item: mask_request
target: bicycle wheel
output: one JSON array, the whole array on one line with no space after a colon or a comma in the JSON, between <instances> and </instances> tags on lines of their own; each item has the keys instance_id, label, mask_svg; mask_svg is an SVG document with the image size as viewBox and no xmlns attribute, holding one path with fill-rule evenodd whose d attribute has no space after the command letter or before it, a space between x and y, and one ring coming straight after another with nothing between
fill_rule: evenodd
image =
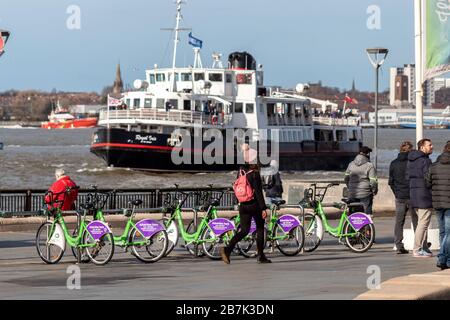
<instances>
[{"instance_id":1,"label":"bicycle wheel","mask_svg":"<svg viewBox=\"0 0 450 320\"><path fill-rule=\"evenodd\" d=\"M185 243L185 246L187 250L191 255L195 256L195 247L196 245L191 243L192 244ZM194 220L191 220L187 227L186 232L190 234L194 233L196 231L194 225ZM205 254L202 249L202 246L197 244L197 257L203 257ZM197 222L197 227L199 224L200 220L199 218Z\"/></svg>"},{"instance_id":2,"label":"bicycle wheel","mask_svg":"<svg viewBox=\"0 0 450 320\"><path fill-rule=\"evenodd\" d=\"M370 249L373 244L375 237L375 227L372 223L362 227L358 232L357 230L355 236L349 237L345 237L345 242L348 247L352 251L356 253L363 253ZM354 228L347 222L343 229L345 234L351 233L355 233Z\"/></svg>"},{"instance_id":3,"label":"bicycle wheel","mask_svg":"<svg viewBox=\"0 0 450 320\"><path fill-rule=\"evenodd\" d=\"M84 230L83 237L83 244L90 246L85 247L85 251L88 256L93 263L97 265L104 265L108 263L112 258L114 254L114 239L112 233L105 234L100 240L96 241L90 234L87 230Z\"/></svg>"},{"instance_id":4,"label":"bicycle wheel","mask_svg":"<svg viewBox=\"0 0 450 320\"><path fill-rule=\"evenodd\" d=\"M276 246L281 253L287 256L295 256L300 252L303 247L304 243L304 233L303 226L299 225L293 228L288 232L286 233L283 229L280 224L277 223L274 229L274 233L275 242Z\"/></svg>"},{"instance_id":5,"label":"bicycle wheel","mask_svg":"<svg viewBox=\"0 0 450 320\"><path fill-rule=\"evenodd\" d=\"M168 245L169 240L168 239L167 232L164 230L159 231L153 235L148 239L143 236L135 227L131 232L130 238L131 246L132 251L136 258L143 262L148 263L153 263L158 261L165 256ZM144 245L133 244L135 243L140 243L147 243Z\"/></svg>"},{"instance_id":6,"label":"bicycle wheel","mask_svg":"<svg viewBox=\"0 0 450 320\"><path fill-rule=\"evenodd\" d=\"M178 228L175 221L172 221L169 226L168 224L169 218L167 217L163 217L162 222L166 229L166 230L168 237L168 244L165 256L169 255L175 247L177 245L179 236Z\"/></svg>"},{"instance_id":7,"label":"bicycle wheel","mask_svg":"<svg viewBox=\"0 0 450 320\"><path fill-rule=\"evenodd\" d=\"M239 242L238 242L236 246L238 249L240 254L245 257L248 258L253 258L257 256L257 244L256 240L257 236L257 232L255 231L251 233L250 233L244 238ZM241 231L240 230L240 225L239 223L236 227L237 232Z\"/></svg>"},{"instance_id":8,"label":"bicycle wheel","mask_svg":"<svg viewBox=\"0 0 450 320\"><path fill-rule=\"evenodd\" d=\"M229 231L219 236L218 236L207 226L202 232L202 236L201 236L203 252L211 259L216 260L221 260L220 248L227 245L233 236L235 231Z\"/></svg>"},{"instance_id":9,"label":"bicycle wheel","mask_svg":"<svg viewBox=\"0 0 450 320\"><path fill-rule=\"evenodd\" d=\"M85 250L81 250L81 263L86 263L90 262L90 259L88 255L84 252L83 251ZM71 250L73 255L78 262L78 251L76 247L72 247L71 245ZM78 228L75 228L72 234L73 237L75 238L78 234Z\"/></svg>"},{"instance_id":10,"label":"bicycle wheel","mask_svg":"<svg viewBox=\"0 0 450 320\"><path fill-rule=\"evenodd\" d=\"M55 264L60 261L64 254L64 250L56 245L47 243L51 238L52 234L50 234L52 227L52 223L48 222L44 222L39 228L36 235L36 248L39 256L45 263L50 264Z\"/></svg>"},{"instance_id":11,"label":"bicycle wheel","mask_svg":"<svg viewBox=\"0 0 450 320\"><path fill-rule=\"evenodd\" d=\"M324 234L323 222L320 216L309 213L305 213L305 221L302 221L303 217L300 214L299 218L302 223L304 230L305 237L303 250L307 252L312 252L317 249L321 242L323 238Z\"/></svg>"}]
</instances>

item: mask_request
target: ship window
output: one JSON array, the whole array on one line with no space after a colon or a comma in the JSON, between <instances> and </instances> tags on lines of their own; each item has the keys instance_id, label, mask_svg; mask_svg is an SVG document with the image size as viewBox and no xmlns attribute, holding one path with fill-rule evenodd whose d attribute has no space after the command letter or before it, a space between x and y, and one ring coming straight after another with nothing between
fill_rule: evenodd
<instances>
[{"instance_id":1,"label":"ship window","mask_svg":"<svg viewBox=\"0 0 450 320\"><path fill-rule=\"evenodd\" d=\"M176 99L170 99L168 102L170 103L171 109L178 109L178 100Z\"/></svg>"},{"instance_id":2,"label":"ship window","mask_svg":"<svg viewBox=\"0 0 450 320\"><path fill-rule=\"evenodd\" d=\"M252 103L247 103L246 106L246 113L249 114L254 113L254 104Z\"/></svg>"},{"instance_id":3,"label":"ship window","mask_svg":"<svg viewBox=\"0 0 450 320\"><path fill-rule=\"evenodd\" d=\"M156 76L156 81L159 82L164 82L165 80L165 74L163 73L157 73Z\"/></svg>"},{"instance_id":4,"label":"ship window","mask_svg":"<svg viewBox=\"0 0 450 320\"><path fill-rule=\"evenodd\" d=\"M144 108L150 108L152 104L152 99L150 98L145 98L144 103Z\"/></svg>"},{"instance_id":5,"label":"ship window","mask_svg":"<svg viewBox=\"0 0 450 320\"><path fill-rule=\"evenodd\" d=\"M194 73L194 79L195 81L204 80L205 78L205 77L204 73Z\"/></svg>"},{"instance_id":6,"label":"ship window","mask_svg":"<svg viewBox=\"0 0 450 320\"><path fill-rule=\"evenodd\" d=\"M190 73L181 73L181 81L192 81L192 74Z\"/></svg>"},{"instance_id":7,"label":"ship window","mask_svg":"<svg viewBox=\"0 0 450 320\"><path fill-rule=\"evenodd\" d=\"M183 100L183 109L186 110L191 110L191 101L189 100Z\"/></svg>"},{"instance_id":8,"label":"ship window","mask_svg":"<svg viewBox=\"0 0 450 320\"><path fill-rule=\"evenodd\" d=\"M155 84L156 83L155 80L155 75L154 74L150 74L150 78L149 76L150 80L150 84Z\"/></svg>"},{"instance_id":9,"label":"ship window","mask_svg":"<svg viewBox=\"0 0 450 320\"><path fill-rule=\"evenodd\" d=\"M252 84L252 74L237 74L236 77L236 83L239 84Z\"/></svg>"},{"instance_id":10,"label":"ship window","mask_svg":"<svg viewBox=\"0 0 450 320\"><path fill-rule=\"evenodd\" d=\"M164 99L160 99L160 98L155 101L157 101L156 104L157 108L160 109L164 109L165 107L165 103Z\"/></svg>"},{"instance_id":11,"label":"ship window","mask_svg":"<svg viewBox=\"0 0 450 320\"><path fill-rule=\"evenodd\" d=\"M199 100L195 100L195 111L202 111L202 102Z\"/></svg>"},{"instance_id":12,"label":"ship window","mask_svg":"<svg viewBox=\"0 0 450 320\"><path fill-rule=\"evenodd\" d=\"M234 112L237 113L242 113L243 111L243 103L236 103L238 102L234 103Z\"/></svg>"},{"instance_id":13,"label":"ship window","mask_svg":"<svg viewBox=\"0 0 450 320\"><path fill-rule=\"evenodd\" d=\"M134 108L140 107L140 100L141 99L137 98L133 100L133 107L136 107Z\"/></svg>"},{"instance_id":14,"label":"ship window","mask_svg":"<svg viewBox=\"0 0 450 320\"><path fill-rule=\"evenodd\" d=\"M226 83L231 83L232 81L232 75L228 73L226 75Z\"/></svg>"},{"instance_id":15,"label":"ship window","mask_svg":"<svg viewBox=\"0 0 450 320\"><path fill-rule=\"evenodd\" d=\"M221 73L210 73L209 76L209 80L215 82L222 82L223 80L223 74Z\"/></svg>"},{"instance_id":16,"label":"ship window","mask_svg":"<svg viewBox=\"0 0 450 320\"><path fill-rule=\"evenodd\" d=\"M126 104L127 106L131 106L131 99L126 99Z\"/></svg>"}]
</instances>

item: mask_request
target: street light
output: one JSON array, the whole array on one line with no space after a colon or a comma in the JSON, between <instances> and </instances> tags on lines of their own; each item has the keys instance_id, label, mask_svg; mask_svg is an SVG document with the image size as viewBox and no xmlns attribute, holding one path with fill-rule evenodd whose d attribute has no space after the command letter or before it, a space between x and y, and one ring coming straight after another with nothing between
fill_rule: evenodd
<instances>
[{"instance_id":1,"label":"street light","mask_svg":"<svg viewBox=\"0 0 450 320\"><path fill-rule=\"evenodd\" d=\"M0 30L0 57L5 51L4 52L4 47L6 44L10 35L10 32L5 30Z\"/></svg>"},{"instance_id":2,"label":"street light","mask_svg":"<svg viewBox=\"0 0 450 320\"><path fill-rule=\"evenodd\" d=\"M366 50L367 54L370 61L375 70L376 79L375 96L375 125L374 130L375 128L374 137L374 160L375 170L377 170L377 163L378 153L377 149L378 145L378 86L379 78L378 71L381 66L384 62L388 54L389 50L385 48L370 48Z\"/></svg>"}]
</instances>

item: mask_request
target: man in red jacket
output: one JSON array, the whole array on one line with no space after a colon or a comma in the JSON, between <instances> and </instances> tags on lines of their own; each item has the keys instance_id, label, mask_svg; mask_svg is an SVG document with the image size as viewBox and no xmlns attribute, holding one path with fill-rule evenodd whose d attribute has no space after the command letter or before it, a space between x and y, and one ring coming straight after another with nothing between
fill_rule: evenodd
<instances>
[{"instance_id":1,"label":"man in red jacket","mask_svg":"<svg viewBox=\"0 0 450 320\"><path fill-rule=\"evenodd\" d=\"M55 172L56 181L53 183L49 189L53 194L53 199L48 195L45 200L46 203L50 203L56 200L63 201L62 207L61 208L63 211L68 210L74 210L74 203L78 196L78 192L76 184L72 181L70 177L66 175L64 169L58 168ZM55 203L53 207L57 207L61 206L61 203ZM68 193L67 188L73 188Z\"/></svg>"}]
</instances>

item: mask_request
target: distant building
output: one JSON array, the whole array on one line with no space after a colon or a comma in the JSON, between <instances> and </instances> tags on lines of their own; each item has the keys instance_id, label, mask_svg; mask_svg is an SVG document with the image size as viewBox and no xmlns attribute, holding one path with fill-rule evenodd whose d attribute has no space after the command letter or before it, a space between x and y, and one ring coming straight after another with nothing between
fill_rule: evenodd
<instances>
[{"instance_id":1,"label":"distant building","mask_svg":"<svg viewBox=\"0 0 450 320\"><path fill-rule=\"evenodd\" d=\"M416 110L411 108L409 109L394 109L384 106L387 108L381 108L378 112L378 123L380 126L387 125L394 125L398 124L402 122L402 118L411 117L415 117L416 113ZM443 109L424 109L423 111L424 117L428 117L439 116L443 114ZM369 116L369 123L374 124L375 122L375 113L370 111Z\"/></svg>"},{"instance_id":2,"label":"distant building","mask_svg":"<svg viewBox=\"0 0 450 320\"><path fill-rule=\"evenodd\" d=\"M123 83L121 75L120 62L117 66L116 73L116 77L114 83L113 90L113 94L119 94L123 92Z\"/></svg>"},{"instance_id":3,"label":"distant building","mask_svg":"<svg viewBox=\"0 0 450 320\"><path fill-rule=\"evenodd\" d=\"M400 108L415 106L415 64L405 64L404 67L398 67L390 68L390 90L389 101L390 105ZM423 98L423 106L430 108L435 102L435 92L442 88L450 88L450 79L444 78L433 78L425 81L423 88L424 89Z\"/></svg>"},{"instance_id":4,"label":"distant building","mask_svg":"<svg viewBox=\"0 0 450 320\"><path fill-rule=\"evenodd\" d=\"M389 102L391 106L402 107L409 107L415 104L415 96L414 92L415 84L415 64L405 64L404 67L398 67L390 68L390 91Z\"/></svg>"}]
</instances>

